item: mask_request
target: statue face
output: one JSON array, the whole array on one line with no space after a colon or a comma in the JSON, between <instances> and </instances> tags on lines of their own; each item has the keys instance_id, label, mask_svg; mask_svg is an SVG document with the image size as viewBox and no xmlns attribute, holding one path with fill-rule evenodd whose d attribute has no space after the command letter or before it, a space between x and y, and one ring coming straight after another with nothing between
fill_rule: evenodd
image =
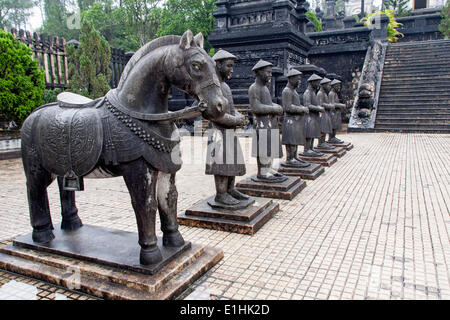
<instances>
[{"instance_id":1,"label":"statue face","mask_svg":"<svg viewBox=\"0 0 450 320\"><path fill-rule=\"evenodd\" d=\"M313 80L315 81L310 81L310 83L314 89L318 89L319 85L320 87L320 81L322 80Z\"/></svg>"},{"instance_id":2,"label":"statue face","mask_svg":"<svg viewBox=\"0 0 450 320\"><path fill-rule=\"evenodd\" d=\"M332 86L335 91L338 92L341 90L341 84L339 83L337 84L335 84Z\"/></svg>"},{"instance_id":3,"label":"statue face","mask_svg":"<svg viewBox=\"0 0 450 320\"><path fill-rule=\"evenodd\" d=\"M217 61L216 64L216 68L221 77L225 80L230 79L233 73L234 69L235 62L234 59L224 59L226 60Z\"/></svg>"},{"instance_id":4,"label":"statue face","mask_svg":"<svg viewBox=\"0 0 450 320\"><path fill-rule=\"evenodd\" d=\"M298 88L300 84L301 76L302 75L295 75L297 76L289 77L288 80L290 84L293 88Z\"/></svg>"},{"instance_id":5,"label":"statue face","mask_svg":"<svg viewBox=\"0 0 450 320\"><path fill-rule=\"evenodd\" d=\"M322 85L324 89L326 92L330 91L331 87L330 83L329 82Z\"/></svg>"},{"instance_id":6,"label":"statue face","mask_svg":"<svg viewBox=\"0 0 450 320\"><path fill-rule=\"evenodd\" d=\"M256 77L263 81L262 82L266 84L270 82L272 77L272 68L273 67L270 66L257 70Z\"/></svg>"}]
</instances>

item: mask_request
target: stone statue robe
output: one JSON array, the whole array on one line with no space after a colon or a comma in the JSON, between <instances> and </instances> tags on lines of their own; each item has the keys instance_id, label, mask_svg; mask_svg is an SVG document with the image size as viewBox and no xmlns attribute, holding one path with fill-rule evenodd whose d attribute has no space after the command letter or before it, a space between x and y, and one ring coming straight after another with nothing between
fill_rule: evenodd
<instances>
[{"instance_id":1,"label":"stone statue robe","mask_svg":"<svg viewBox=\"0 0 450 320\"><path fill-rule=\"evenodd\" d=\"M332 118L333 128L335 130L342 130L342 112L340 108L336 108L332 114ZM339 98L337 92L336 93L332 87L328 96L329 96L329 103L333 104L338 103L340 103Z\"/></svg>"},{"instance_id":2,"label":"stone statue robe","mask_svg":"<svg viewBox=\"0 0 450 320\"><path fill-rule=\"evenodd\" d=\"M300 106L301 108L300 97L297 91L288 87L285 87L282 93L282 101L284 112L284 116L282 130L282 145L303 145L306 143L305 128L305 119L307 114L301 111Z\"/></svg>"},{"instance_id":3,"label":"stone statue robe","mask_svg":"<svg viewBox=\"0 0 450 320\"><path fill-rule=\"evenodd\" d=\"M283 156L282 148L278 123L278 116L270 110L273 104L270 92L266 86L260 86L255 83L249 87L250 108L254 116L254 130L252 142L252 157L275 158L282 158ZM257 103L253 105L252 100Z\"/></svg>"},{"instance_id":4,"label":"stone statue robe","mask_svg":"<svg viewBox=\"0 0 450 320\"><path fill-rule=\"evenodd\" d=\"M328 110L325 106L325 104L329 104L328 95L321 87L317 95L317 99L320 106L324 107L325 111L322 113L321 118L320 124L321 130L322 133L331 134L333 129L332 118L332 116L330 112L332 110Z\"/></svg>"},{"instance_id":5,"label":"stone statue robe","mask_svg":"<svg viewBox=\"0 0 450 320\"><path fill-rule=\"evenodd\" d=\"M303 97L303 105L309 108L309 113L305 117L305 136L307 139L312 138L321 138L320 116L320 112L314 106L320 106L318 102L316 94L313 89L308 87L306 91L304 92Z\"/></svg>"},{"instance_id":6,"label":"stone statue robe","mask_svg":"<svg viewBox=\"0 0 450 320\"><path fill-rule=\"evenodd\" d=\"M243 176L246 172L243 154L238 138L235 133L235 129L239 122L239 118L243 116L236 111L234 107L234 103L231 90L225 82L221 82L221 86L222 92L228 103L224 110L225 114L221 118L210 121L208 131L208 141L206 167L205 173L209 175L236 176Z\"/></svg>"}]
</instances>

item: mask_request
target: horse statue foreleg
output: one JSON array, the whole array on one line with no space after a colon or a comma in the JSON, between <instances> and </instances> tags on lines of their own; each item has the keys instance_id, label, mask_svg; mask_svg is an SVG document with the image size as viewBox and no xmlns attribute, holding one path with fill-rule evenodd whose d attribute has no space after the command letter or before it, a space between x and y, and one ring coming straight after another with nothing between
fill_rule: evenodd
<instances>
[{"instance_id":1,"label":"horse statue foreleg","mask_svg":"<svg viewBox=\"0 0 450 320\"><path fill-rule=\"evenodd\" d=\"M151 169L144 159L139 159L122 165L122 174L130 194L132 205L134 209L136 217L138 229L139 243L141 247L140 256L140 264L147 265L158 263L162 260L162 256L157 244L157 238L155 232L155 219L158 206L156 196L156 188L158 177L158 171Z\"/></svg>"},{"instance_id":2,"label":"horse statue foreleg","mask_svg":"<svg viewBox=\"0 0 450 320\"><path fill-rule=\"evenodd\" d=\"M161 229L163 233L163 245L169 247L178 247L184 245L184 240L181 234L178 230L177 213L177 206L178 194L175 183L175 174L171 174L159 172L158 180L157 193L158 206L161 223Z\"/></svg>"}]
</instances>

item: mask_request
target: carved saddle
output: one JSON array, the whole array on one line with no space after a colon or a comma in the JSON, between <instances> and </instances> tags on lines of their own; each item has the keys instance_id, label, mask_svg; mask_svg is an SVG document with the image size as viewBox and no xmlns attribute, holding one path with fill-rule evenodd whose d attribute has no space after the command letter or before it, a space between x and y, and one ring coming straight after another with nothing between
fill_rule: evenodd
<instances>
[{"instance_id":1,"label":"carved saddle","mask_svg":"<svg viewBox=\"0 0 450 320\"><path fill-rule=\"evenodd\" d=\"M71 93L63 93L57 96L58 103L49 105L39 110L39 118L35 125L32 133L36 139L41 140L37 144L40 150L40 154L44 168L53 173L64 178L64 188L67 190L83 190L83 182L81 178L88 173L94 168L98 161L102 151L103 139L103 131L100 113L96 106L102 103L102 99L93 100Z\"/></svg>"}]
</instances>

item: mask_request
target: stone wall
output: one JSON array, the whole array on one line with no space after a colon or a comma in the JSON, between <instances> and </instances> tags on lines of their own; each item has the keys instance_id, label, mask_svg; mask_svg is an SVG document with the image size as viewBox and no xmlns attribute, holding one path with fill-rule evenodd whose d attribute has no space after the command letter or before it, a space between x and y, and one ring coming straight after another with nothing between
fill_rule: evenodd
<instances>
[{"instance_id":1,"label":"stone wall","mask_svg":"<svg viewBox=\"0 0 450 320\"><path fill-rule=\"evenodd\" d=\"M350 110L354 100L355 93L359 79L362 70L367 49L369 47L371 30L365 27L357 27L359 28L343 29L330 31L307 33L307 36L314 41L314 45L310 50L308 54L308 59L310 63L324 69L329 73L335 73L341 77L342 85L341 98L342 102L347 104L348 111Z\"/></svg>"},{"instance_id":2,"label":"stone wall","mask_svg":"<svg viewBox=\"0 0 450 320\"><path fill-rule=\"evenodd\" d=\"M404 37L399 39L399 42L421 41L443 39L443 35L438 29L441 19L440 11L435 9L431 10L429 9L425 11L421 10L422 15L417 12L411 16L397 18L397 21L404 25L397 30L404 34Z\"/></svg>"}]
</instances>

